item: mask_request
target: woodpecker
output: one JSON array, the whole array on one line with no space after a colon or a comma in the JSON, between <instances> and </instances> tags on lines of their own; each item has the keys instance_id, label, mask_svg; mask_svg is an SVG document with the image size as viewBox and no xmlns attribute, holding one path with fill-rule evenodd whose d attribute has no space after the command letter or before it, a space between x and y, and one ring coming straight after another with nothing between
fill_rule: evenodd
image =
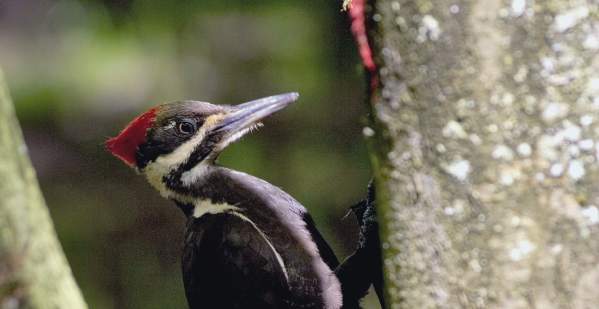
<instances>
[{"instance_id":1,"label":"woodpecker","mask_svg":"<svg viewBox=\"0 0 599 309\"><path fill-rule=\"evenodd\" d=\"M106 141L106 147L111 153L146 177L150 184L158 190L162 196L173 201L188 218L182 260L182 268L185 291L190 308L342 308L358 308L357 304L343 304L342 287L334 271L339 264L335 255L315 226L313 219L301 204L281 189L259 178L218 165L215 160L226 147L260 126L264 118L288 106L298 98L298 93L288 93L268 97L233 106L194 101L184 101L162 104L147 111L131 121L119 135Z\"/></svg>"}]
</instances>

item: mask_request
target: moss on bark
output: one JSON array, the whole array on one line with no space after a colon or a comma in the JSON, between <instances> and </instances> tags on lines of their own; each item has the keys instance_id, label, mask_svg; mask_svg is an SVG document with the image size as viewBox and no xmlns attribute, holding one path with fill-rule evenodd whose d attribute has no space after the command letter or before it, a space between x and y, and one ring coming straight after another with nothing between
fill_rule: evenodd
<instances>
[{"instance_id":1,"label":"moss on bark","mask_svg":"<svg viewBox=\"0 0 599 309\"><path fill-rule=\"evenodd\" d=\"M592 291L599 285L599 78L599 40L597 29L598 4L592 1L462 0L379 0L371 2L372 40L379 69L380 84L373 97L372 107L374 135L372 145L376 174L389 305L394 308L593 308L599 301L599 294Z\"/></svg>"},{"instance_id":2,"label":"moss on bark","mask_svg":"<svg viewBox=\"0 0 599 309\"><path fill-rule=\"evenodd\" d=\"M61 308L78 309L87 307L76 284L56 235L33 169L30 162L20 128L5 84L0 73L0 308Z\"/></svg>"}]
</instances>

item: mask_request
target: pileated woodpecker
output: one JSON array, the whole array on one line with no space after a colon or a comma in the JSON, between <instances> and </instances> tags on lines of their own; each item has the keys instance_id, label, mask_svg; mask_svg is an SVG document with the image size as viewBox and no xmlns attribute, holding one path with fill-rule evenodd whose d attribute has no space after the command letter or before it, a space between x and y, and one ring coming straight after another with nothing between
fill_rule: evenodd
<instances>
[{"instance_id":1,"label":"pileated woodpecker","mask_svg":"<svg viewBox=\"0 0 599 309\"><path fill-rule=\"evenodd\" d=\"M311 217L303 206L283 190L261 179L217 165L214 161L226 147L259 126L262 119L286 107L298 98L298 93L289 93L269 97L234 106L218 105L195 101L184 101L164 104L151 109L135 119L117 136L107 141L107 148L116 156L145 176L148 180L165 198L173 200L188 218L182 263L183 276L186 295L190 308L341 308L357 308L360 296L343 299L341 284L334 271L339 265L337 258L316 228Z\"/></svg>"}]
</instances>

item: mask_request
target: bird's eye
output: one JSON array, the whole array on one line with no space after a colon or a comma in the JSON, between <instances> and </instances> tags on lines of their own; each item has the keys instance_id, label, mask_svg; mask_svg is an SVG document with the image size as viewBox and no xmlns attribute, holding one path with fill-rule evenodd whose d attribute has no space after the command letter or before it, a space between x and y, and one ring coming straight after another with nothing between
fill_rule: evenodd
<instances>
[{"instance_id":1,"label":"bird's eye","mask_svg":"<svg viewBox=\"0 0 599 309\"><path fill-rule=\"evenodd\" d=\"M184 121L177 124L177 131L181 134L186 135L190 135L194 133L195 133L196 127L193 123L186 121Z\"/></svg>"}]
</instances>

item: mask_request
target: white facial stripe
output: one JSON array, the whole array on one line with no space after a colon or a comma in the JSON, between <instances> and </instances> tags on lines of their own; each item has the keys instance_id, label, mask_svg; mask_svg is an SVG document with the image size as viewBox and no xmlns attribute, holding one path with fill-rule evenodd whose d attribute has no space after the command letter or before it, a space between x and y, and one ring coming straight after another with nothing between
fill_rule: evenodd
<instances>
[{"instance_id":1,"label":"white facial stripe","mask_svg":"<svg viewBox=\"0 0 599 309\"><path fill-rule=\"evenodd\" d=\"M284 273L284 275L287 281L289 280L286 267L282 258L273 245L269 238L256 225L253 221L246 216L240 213L241 209L235 206L225 203L212 203L207 200L202 200L194 206L193 217L198 218L206 214L211 214L228 213L236 216L248 223L257 231L271 249Z\"/></svg>"},{"instance_id":2,"label":"white facial stripe","mask_svg":"<svg viewBox=\"0 0 599 309\"><path fill-rule=\"evenodd\" d=\"M206 131L205 128L200 128L200 130L190 139L181 145L172 152L168 154L160 156L156 158L155 162L166 167L168 167L172 170L185 162L196 146L202 141L205 136Z\"/></svg>"},{"instance_id":3,"label":"white facial stripe","mask_svg":"<svg viewBox=\"0 0 599 309\"><path fill-rule=\"evenodd\" d=\"M213 125L223 118L224 114L215 114L217 115L212 115L206 118L205 122L195 135L189 140L181 145L171 153L166 155L159 156L156 160L156 162L162 165L167 166L173 169L184 163L197 145L203 140L206 134L208 128L212 128Z\"/></svg>"},{"instance_id":4,"label":"white facial stripe","mask_svg":"<svg viewBox=\"0 0 599 309\"><path fill-rule=\"evenodd\" d=\"M181 182L182 182L184 186L188 187L195 183L199 180L203 178L203 177L209 169L210 167L210 163L202 161L191 169L185 172L181 175Z\"/></svg>"},{"instance_id":5,"label":"white facial stripe","mask_svg":"<svg viewBox=\"0 0 599 309\"><path fill-rule=\"evenodd\" d=\"M203 125L193 137L181 145L171 153L157 157L156 160L148 164L144 169L144 173L149 182L160 192L163 197L168 198L172 198L175 194L165 186L165 185L161 179L182 164L186 162L196 146L201 143L205 136L208 129L212 128L214 124L215 124L224 117L224 114L217 114L207 117ZM189 180L194 180L196 179L190 176L194 175L190 173Z\"/></svg>"},{"instance_id":6,"label":"white facial stripe","mask_svg":"<svg viewBox=\"0 0 599 309\"><path fill-rule=\"evenodd\" d=\"M196 146L202 141L206 134L206 130L225 116L220 114L208 117L204 126L191 139L180 146L172 153L158 157L155 161L151 163L145 168L145 172L149 181L161 192L163 196L168 197L173 194L162 184L162 178L187 160L189 156ZM189 186L201 179L205 175L209 168L209 162L202 161L192 168L181 175L181 180L184 186ZM232 135L217 145L215 151L218 152L225 148L230 144L238 140L245 135L253 131L262 126L262 123L257 123L247 128L243 129Z\"/></svg>"},{"instance_id":7,"label":"white facial stripe","mask_svg":"<svg viewBox=\"0 0 599 309\"><path fill-rule=\"evenodd\" d=\"M173 152L166 155L160 156L154 161L150 163L144 168L144 172L149 183L159 191L164 198L172 198L173 192L167 188L163 181L163 177L167 175L181 164L185 162L192 151L196 144L201 142L205 134L204 130L202 128L196 135L186 142Z\"/></svg>"}]
</instances>

